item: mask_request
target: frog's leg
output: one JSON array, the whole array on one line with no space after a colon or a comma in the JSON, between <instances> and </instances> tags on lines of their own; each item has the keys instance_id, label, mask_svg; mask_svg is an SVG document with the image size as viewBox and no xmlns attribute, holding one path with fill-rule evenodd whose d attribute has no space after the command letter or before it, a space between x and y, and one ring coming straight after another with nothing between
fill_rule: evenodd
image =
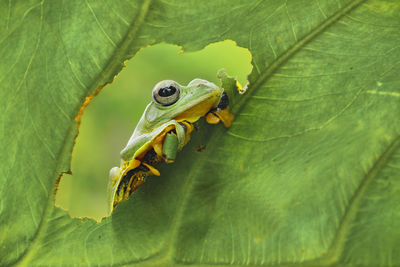
<instances>
[{"instance_id":1,"label":"frog's leg","mask_svg":"<svg viewBox=\"0 0 400 267\"><path fill-rule=\"evenodd\" d=\"M172 122L172 128L165 133L159 136L154 140L153 145L154 150L156 154L164 158L167 163L172 163L175 159L177 151L181 150L185 144L190 140L190 134L194 128L193 124L187 121L178 122L174 120Z\"/></svg>"},{"instance_id":2,"label":"frog's leg","mask_svg":"<svg viewBox=\"0 0 400 267\"><path fill-rule=\"evenodd\" d=\"M193 129L193 125L189 122L185 121L179 122L174 121L173 123L175 127L175 132L169 132L166 134L162 143L162 155L167 163L171 163L175 161L177 151L181 150L185 144L190 140L190 134Z\"/></svg>"},{"instance_id":3,"label":"frog's leg","mask_svg":"<svg viewBox=\"0 0 400 267\"><path fill-rule=\"evenodd\" d=\"M194 128L194 125L188 121L184 120L174 124L176 128L175 127L176 134L174 133L167 133L164 140L163 145L163 149L162 151L164 156L167 163L171 163L175 161L177 151L181 150L187 143L190 139L190 135Z\"/></svg>"},{"instance_id":4,"label":"frog's leg","mask_svg":"<svg viewBox=\"0 0 400 267\"><path fill-rule=\"evenodd\" d=\"M167 133L164 140L162 151L164 158L165 156L165 160L167 163L171 163L175 160L178 148L178 137L173 133Z\"/></svg>"}]
</instances>

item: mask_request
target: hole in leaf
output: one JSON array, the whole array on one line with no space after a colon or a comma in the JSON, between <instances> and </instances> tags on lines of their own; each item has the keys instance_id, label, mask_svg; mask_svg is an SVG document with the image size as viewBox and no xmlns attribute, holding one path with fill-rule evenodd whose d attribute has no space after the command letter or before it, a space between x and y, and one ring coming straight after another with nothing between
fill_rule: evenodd
<instances>
[{"instance_id":1,"label":"hole in leaf","mask_svg":"<svg viewBox=\"0 0 400 267\"><path fill-rule=\"evenodd\" d=\"M99 220L103 217L108 216L107 190L109 169L114 166L119 166L120 162L119 153L126 144L146 106L151 100L153 86L158 82L165 79L171 79L185 85L195 78L206 79L220 86L220 82L216 76L219 69L224 68L229 75L237 78L244 86L247 82L247 76L252 69L250 52L246 49L238 47L232 40L211 44L199 52L181 53L179 46L162 44L143 49L133 58L127 62L126 66L116 78L112 84L106 86L91 102L84 112L72 157L72 176L65 174L60 181L56 196L56 205L69 211L71 217L87 217Z\"/></svg>"}]
</instances>

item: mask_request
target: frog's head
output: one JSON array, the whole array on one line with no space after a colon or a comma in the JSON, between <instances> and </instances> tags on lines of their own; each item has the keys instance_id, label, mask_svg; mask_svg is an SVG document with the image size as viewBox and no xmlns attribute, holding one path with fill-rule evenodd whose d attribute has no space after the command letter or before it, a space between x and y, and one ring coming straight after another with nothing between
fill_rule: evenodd
<instances>
[{"instance_id":1,"label":"frog's head","mask_svg":"<svg viewBox=\"0 0 400 267\"><path fill-rule=\"evenodd\" d=\"M213 108L217 106L220 101L223 89L208 81L200 79L193 79L187 86L183 86L172 80L165 80L156 84L153 90L153 100L147 107L142 118L143 126L142 130L149 131L166 122L173 119L179 121L186 120L190 122L194 122L209 112Z\"/></svg>"}]
</instances>

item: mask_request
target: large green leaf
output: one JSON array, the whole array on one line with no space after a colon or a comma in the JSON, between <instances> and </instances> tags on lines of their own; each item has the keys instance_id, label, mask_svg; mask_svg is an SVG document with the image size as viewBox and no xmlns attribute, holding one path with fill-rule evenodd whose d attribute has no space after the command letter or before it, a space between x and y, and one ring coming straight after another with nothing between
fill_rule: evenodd
<instances>
[{"instance_id":1,"label":"large green leaf","mask_svg":"<svg viewBox=\"0 0 400 267\"><path fill-rule=\"evenodd\" d=\"M281 1L125 1L31 1L0 1L0 90L1 141L0 264L51 265L115 265L140 263L148 266L189 263L211 265L270 265L287 264L327 266L331 264L400 265L400 137L400 77L400 5L398 1L303 0ZM253 54L253 71L249 77L250 87L235 105L236 121L229 130L204 125L174 164L161 167L162 179L152 179L129 200L119 205L113 215L98 224L90 220L71 219L68 214L54 207L54 185L61 172L69 170L70 155L76 133L75 117L86 96L109 81L120 71L122 62L131 57L142 47L161 42L179 44L187 51L198 50L210 43L231 38ZM205 152L194 154L193 148L199 144L207 144Z\"/></svg>"}]
</instances>

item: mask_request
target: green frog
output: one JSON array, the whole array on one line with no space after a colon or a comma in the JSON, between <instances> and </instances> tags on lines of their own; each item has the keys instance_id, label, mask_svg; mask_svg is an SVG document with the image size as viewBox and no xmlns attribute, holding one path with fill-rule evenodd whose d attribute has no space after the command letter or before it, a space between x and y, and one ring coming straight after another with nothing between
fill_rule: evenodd
<instances>
[{"instance_id":1,"label":"green frog","mask_svg":"<svg viewBox=\"0 0 400 267\"><path fill-rule=\"evenodd\" d=\"M209 124L215 124L222 122L226 127L230 127L234 118L228 109L229 99L224 90L213 83L202 79L194 79L187 86L183 86L172 80L165 80L156 84L152 92L153 98L146 108L126 146L121 152L121 166L112 168L110 172L110 207L112 211L118 203L127 199L138 187L144 183L147 176L160 174L155 165L161 162L173 163L176 155L188 142L195 122L204 116Z\"/></svg>"}]
</instances>

